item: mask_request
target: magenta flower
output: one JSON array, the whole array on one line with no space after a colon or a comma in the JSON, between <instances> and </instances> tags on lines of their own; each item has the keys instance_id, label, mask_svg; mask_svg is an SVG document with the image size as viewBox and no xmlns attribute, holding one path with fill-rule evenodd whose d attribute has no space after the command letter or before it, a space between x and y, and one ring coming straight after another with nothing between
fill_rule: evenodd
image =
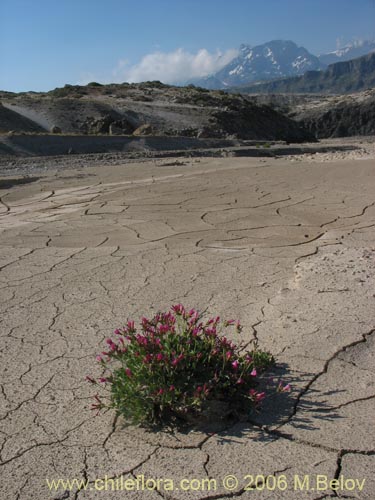
<instances>
[{"instance_id":1,"label":"magenta flower","mask_svg":"<svg viewBox=\"0 0 375 500\"><path fill-rule=\"evenodd\" d=\"M256 403L258 403L264 399L266 395L265 396L265 392L262 392L257 394L256 395L255 397Z\"/></svg>"},{"instance_id":2,"label":"magenta flower","mask_svg":"<svg viewBox=\"0 0 375 500\"><path fill-rule=\"evenodd\" d=\"M258 376L257 375L257 371L255 368L251 371L250 375L254 377Z\"/></svg>"},{"instance_id":3,"label":"magenta flower","mask_svg":"<svg viewBox=\"0 0 375 500\"><path fill-rule=\"evenodd\" d=\"M131 378L133 374L132 373L131 369L127 368L125 370L125 374L130 378Z\"/></svg>"},{"instance_id":4,"label":"magenta flower","mask_svg":"<svg viewBox=\"0 0 375 500\"><path fill-rule=\"evenodd\" d=\"M236 360L232 362L232 366L234 370L237 370L240 364L238 360Z\"/></svg>"},{"instance_id":5,"label":"magenta flower","mask_svg":"<svg viewBox=\"0 0 375 500\"><path fill-rule=\"evenodd\" d=\"M173 306L172 305L172 309L176 314L180 315L184 315L186 312L184 306L182 304L178 304Z\"/></svg>"},{"instance_id":6,"label":"magenta flower","mask_svg":"<svg viewBox=\"0 0 375 500\"><path fill-rule=\"evenodd\" d=\"M278 386L277 388L277 392L289 392L291 391L291 387L290 384L286 384L285 387L281 381L280 381Z\"/></svg>"},{"instance_id":7,"label":"magenta flower","mask_svg":"<svg viewBox=\"0 0 375 500\"><path fill-rule=\"evenodd\" d=\"M148 364L152 362L152 355L148 353L144 358L143 361L144 364Z\"/></svg>"},{"instance_id":8,"label":"magenta flower","mask_svg":"<svg viewBox=\"0 0 375 500\"><path fill-rule=\"evenodd\" d=\"M114 343L112 339L108 338L107 340L106 338L106 342L109 346L112 351L113 351L117 350L118 346Z\"/></svg>"},{"instance_id":9,"label":"magenta flower","mask_svg":"<svg viewBox=\"0 0 375 500\"><path fill-rule=\"evenodd\" d=\"M128 332L134 332L135 330L135 325L134 321L128 321L127 324L127 328Z\"/></svg>"}]
</instances>

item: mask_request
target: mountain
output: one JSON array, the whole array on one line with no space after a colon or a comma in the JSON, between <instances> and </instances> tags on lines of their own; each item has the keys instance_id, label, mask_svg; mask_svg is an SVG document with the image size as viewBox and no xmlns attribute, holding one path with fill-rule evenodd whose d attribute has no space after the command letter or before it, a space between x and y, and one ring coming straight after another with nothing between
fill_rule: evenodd
<instances>
[{"instance_id":1,"label":"mountain","mask_svg":"<svg viewBox=\"0 0 375 500\"><path fill-rule=\"evenodd\" d=\"M282 77L300 75L309 70L318 70L325 67L316 56L313 55L304 48L297 46L293 41L275 40L253 47L243 44L240 48L239 55L222 69L213 75L191 82L202 87L214 89L223 89L229 86L239 86L253 81L268 80Z\"/></svg>"},{"instance_id":2,"label":"mountain","mask_svg":"<svg viewBox=\"0 0 375 500\"><path fill-rule=\"evenodd\" d=\"M365 90L375 87L375 52L353 60L332 64L324 71L307 71L304 75L297 77L279 79L268 82L263 82L230 89L232 92L251 93L314 93L343 94Z\"/></svg>"},{"instance_id":3,"label":"mountain","mask_svg":"<svg viewBox=\"0 0 375 500\"><path fill-rule=\"evenodd\" d=\"M366 40L362 41L356 41L349 44L335 51L325 54L317 56L322 64L327 65L338 62L341 62L357 58L375 51L375 40Z\"/></svg>"}]
</instances>

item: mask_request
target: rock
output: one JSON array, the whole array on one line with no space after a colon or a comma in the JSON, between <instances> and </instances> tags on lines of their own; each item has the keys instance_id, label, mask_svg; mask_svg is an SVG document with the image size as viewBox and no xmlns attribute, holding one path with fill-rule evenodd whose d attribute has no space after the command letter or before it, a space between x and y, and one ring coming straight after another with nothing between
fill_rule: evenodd
<instances>
[{"instance_id":1,"label":"rock","mask_svg":"<svg viewBox=\"0 0 375 500\"><path fill-rule=\"evenodd\" d=\"M215 130L214 128L210 127L204 127L200 129L199 130L196 136L198 138L219 138L224 136L225 135L223 131L221 130Z\"/></svg>"},{"instance_id":2,"label":"rock","mask_svg":"<svg viewBox=\"0 0 375 500\"><path fill-rule=\"evenodd\" d=\"M109 134L112 135L129 135L133 133L134 131L134 126L131 124L125 119L117 121L116 121L110 124L109 127Z\"/></svg>"},{"instance_id":3,"label":"rock","mask_svg":"<svg viewBox=\"0 0 375 500\"><path fill-rule=\"evenodd\" d=\"M153 134L154 131L152 126L148 123L142 125L135 130L133 131L133 135L138 136L150 135Z\"/></svg>"},{"instance_id":4,"label":"rock","mask_svg":"<svg viewBox=\"0 0 375 500\"><path fill-rule=\"evenodd\" d=\"M62 133L62 132L61 128L55 125L51 127L51 133L54 134L58 134Z\"/></svg>"},{"instance_id":5,"label":"rock","mask_svg":"<svg viewBox=\"0 0 375 500\"><path fill-rule=\"evenodd\" d=\"M107 115L102 118L94 121L93 121L91 125L91 129L89 133L100 134L105 134L109 132L109 127L114 121L114 119L109 115Z\"/></svg>"}]
</instances>

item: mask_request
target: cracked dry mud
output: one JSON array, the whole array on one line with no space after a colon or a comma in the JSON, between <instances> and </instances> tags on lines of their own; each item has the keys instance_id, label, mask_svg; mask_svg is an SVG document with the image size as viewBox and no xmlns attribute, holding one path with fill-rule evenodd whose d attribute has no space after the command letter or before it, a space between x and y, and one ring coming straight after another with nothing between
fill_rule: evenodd
<instances>
[{"instance_id":1,"label":"cracked dry mud","mask_svg":"<svg viewBox=\"0 0 375 500\"><path fill-rule=\"evenodd\" d=\"M204 159L173 166L161 161L120 166L48 173L21 185L6 179L0 192L1 384L0 466L4 498L24 500L59 498L90 499L149 498L191 499L248 498L266 499L375 498L375 432L374 427L375 379L374 271L375 267L375 181L373 160L310 163L242 158ZM228 426L218 425L196 430L152 432L124 425L110 413L94 417L89 408L92 390L84 380L85 374L98 375L94 357L111 331L131 318L149 314L180 301L192 307L207 307L208 312L242 319L244 342L257 338L261 347L274 353L279 364L275 374L293 385L290 396L274 395L250 421ZM147 478L217 479L216 491L89 491L97 478L133 478L142 473ZM366 479L363 491L293 491L293 477L320 474L332 479L340 477ZM288 483L287 491L244 491L246 474L286 476ZM81 479L90 481L88 490L48 491L45 479ZM239 477L239 486L229 493L220 482L227 473Z\"/></svg>"}]
</instances>

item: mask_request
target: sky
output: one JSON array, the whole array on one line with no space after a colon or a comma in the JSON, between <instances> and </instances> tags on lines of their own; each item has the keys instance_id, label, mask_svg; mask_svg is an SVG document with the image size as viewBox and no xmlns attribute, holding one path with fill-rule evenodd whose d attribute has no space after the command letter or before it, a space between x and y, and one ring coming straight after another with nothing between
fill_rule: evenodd
<instances>
[{"instance_id":1,"label":"sky","mask_svg":"<svg viewBox=\"0 0 375 500\"><path fill-rule=\"evenodd\" d=\"M375 0L0 0L0 89L11 91L45 91L68 84L85 84L91 81L108 82L159 80L172 83L213 73L231 60L242 43L256 45L277 39L292 40L315 54L328 52L354 39L375 39Z\"/></svg>"}]
</instances>

